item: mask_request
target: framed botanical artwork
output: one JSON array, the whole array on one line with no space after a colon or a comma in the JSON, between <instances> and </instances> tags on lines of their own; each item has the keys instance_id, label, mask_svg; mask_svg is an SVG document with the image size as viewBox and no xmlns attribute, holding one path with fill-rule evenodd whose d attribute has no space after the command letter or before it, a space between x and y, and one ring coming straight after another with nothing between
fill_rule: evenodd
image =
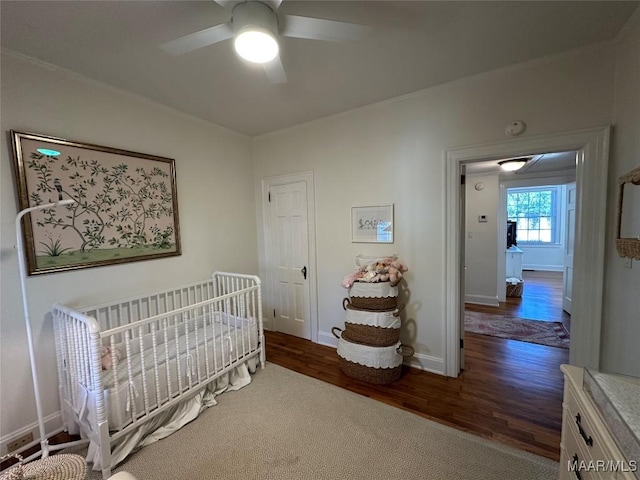
<instances>
[{"instance_id":1,"label":"framed botanical artwork","mask_svg":"<svg viewBox=\"0 0 640 480\"><path fill-rule=\"evenodd\" d=\"M175 160L103 146L82 143L36 134L11 131L19 205L20 210L63 200L73 200L68 204L32 211L23 218L23 226L28 275L39 274L181 255L176 184Z\"/></svg>"},{"instance_id":2,"label":"framed botanical artwork","mask_svg":"<svg viewBox=\"0 0 640 480\"><path fill-rule=\"evenodd\" d=\"M393 204L384 204L386 205L354 206L351 209L352 237L352 243L394 243L394 237Z\"/></svg>"}]
</instances>

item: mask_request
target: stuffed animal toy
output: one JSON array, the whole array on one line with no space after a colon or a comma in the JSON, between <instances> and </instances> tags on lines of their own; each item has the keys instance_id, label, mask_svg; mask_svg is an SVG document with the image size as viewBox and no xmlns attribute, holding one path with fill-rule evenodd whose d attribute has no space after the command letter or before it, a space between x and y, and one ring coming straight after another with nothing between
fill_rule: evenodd
<instances>
[{"instance_id":1,"label":"stuffed animal toy","mask_svg":"<svg viewBox=\"0 0 640 480\"><path fill-rule=\"evenodd\" d=\"M393 267L389 267L389 274L388 272L389 277L389 281L390 281L392 285L394 285L400 281L402 277L402 274L397 268Z\"/></svg>"},{"instance_id":2,"label":"stuffed animal toy","mask_svg":"<svg viewBox=\"0 0 640 480\"><path fill-rule=\"evenodd\" d=\"M342 285L345 289L350 289L356 281L370 283L391 281L394 285L401 280L404 272L408 271L408 267L395 256L375 259L364 265L355 267L354 270L343 278Z\"/></svg>"},{"instance_id":3,"label":"stuffed animal toy","mask_svg":"<svg viewBox=\"0 0 640 480\"><path fill-rule=\"evenodd\" d=\"M107 370L113 366L114 362L118 362L120 359L120 353L116 348L112 351L110 347L103 345L101 353L101 364L103 370Z\"/></svg>"},{"instance_id":4,"label":"stuffed animal toy","mask_svg":"<svg viewBox=\"0 0 640 480\"><path fill-rule=\"evenodd\" d=\"M391 267L392 266L397 269L402 273L404 273L408 271L408 267L402 262L398 260L395 261L391 263Z\"/></svg>"},{"instance_id":5,"label":"stuffed animal toy","mask_svg":"<svg viewBox=\"0 0 640 480\"><path fill-rule=\"evenodd\" d=\"M400 261L396 260L391 263L388 268L389 274L389 279L392 284L397 284L402 278L404 273L408 271L408 267Z\"/></svg>"},{"instance_id":6,"label":"stuffed animal toy","mask_svg":"<svg viewBox=\"0 0 640 480\"><path fill-rule=\"evenodd\" d=\"M377 274L373 268L368 268L373 266L369 266L368 265L366 273L358 280L365 282L369 282L370 283L375 281L374 279L376 278Z\"/></svg>"},{"instance_id":7,"label":"stuffed animal toy","mask_svg":"<svg viewBox=\"0 0 640 480\"><path fill-rule=\"evenodd\" d=\"M347 289L351 288L351 287L355 281L356 277L356 275L360 270L357 266L352 272L346 275L343 279L342 283L342 287Z\"/></svg>"},{"instance_id":8,"label":"stuffed animal toy","mask_svg":"<svg viewBox=\"0 0 640 480\"><path fill-rule=\"evenodd\" d=\"M378 273L375 281L381 282L385 282L389 280L390 278L390 277L389 273L384 272L386 273Z\"/></svg>"},{"instance_id":9,"label":"stuffed animal toy","mask_svg":"<svg viewBox=\"0 0 640 480\"><path fill-rule=\"evenodd\" d=\"M354 267L353 271L344 277L342 282L342 286L347 289L351 288L354 282L360 280L365 274L361 267Z\"/></svg>"}]
</instances>

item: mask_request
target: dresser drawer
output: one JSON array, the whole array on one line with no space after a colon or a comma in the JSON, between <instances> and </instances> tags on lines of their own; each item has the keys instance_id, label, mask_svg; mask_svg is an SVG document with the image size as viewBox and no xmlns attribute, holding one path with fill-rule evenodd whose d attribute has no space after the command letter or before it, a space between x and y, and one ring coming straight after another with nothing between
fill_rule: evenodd
<instances>
[{"instance_id":1,"label":"dresser drawer","mask_svg":"<svg viewBox=\"0 0 640 480\"><path fill-rule=\"evenodd\" d=\"M584 410L579 410L574 412L570 410L565 410L567 424L565 427L571 434L574 437L575 441L588 456L588 460L599 461L597 460L606 461L615 460L614 455L605 447L601 432L592 422Z\"/></svg>"},{"instance_id":2,"label":"dresser drawer","mask_svg":"<svg viewBox=\"0 0 640 480\"><path fill-rule=\"evenodd\" d=\"M560 476L560 480L603 480L599 472L593 466L592 459L589 453L585 452L583 447L584 443L582 438L576 436L572 429L567 428L567 433L564 437L561 447ZM612 479L609 476L607 480Z\"/></svg>"},{"instance_id":3,"label":"dresser drawer","mask_svg":"<svg viewBox=\"0 0 640 480\"><path fill-rule=\"evenodd\" d=\"M640 476L636 471L638 467L637 461L626 459L592 400L582 388L582 369L569 366L562 366L565 374L565 385L563 403L563 418L561 444L560 478L564 480L585 479L612 480L639 480Z\"/></svg>"}]
</instances>

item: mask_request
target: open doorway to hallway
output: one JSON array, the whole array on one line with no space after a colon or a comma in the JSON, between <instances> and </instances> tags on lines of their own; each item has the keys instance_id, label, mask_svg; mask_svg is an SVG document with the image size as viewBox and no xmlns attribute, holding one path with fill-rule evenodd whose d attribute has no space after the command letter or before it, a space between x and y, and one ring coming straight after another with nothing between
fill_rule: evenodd
<instances>
[{"instance_id":1,"label":"open doorway to hallway","mask_svg":"<svg viewBox=\"0 0 640 480\"><path fill-rule=\"evenodd\" d=\"M575 235L581 240L575 244L572 316L579 321L572 322L571 329L572 340L569 355L570 363L595 368L600 364L600 335L602 319L604 264L606 232L606 200L610 127L606 127L512 139L502 142L446 150L446 197L445 220L446 225L445 262L443 281L445 288L445 371L448 376L457 377L464 367L465 349L460 339L463 335L464 289L464 257L465 249L464 226L464 195L465 181L461 182L461 175L468 164L525 155L532 152L551 152L576 151L576 220Z\"/></svg>"},{"instance_id":2,"label":"open doorway to hallway","mask_svg":"<svg viewBox=\"0 0 640 480\"><path fill-rule=\"evenodd\" d=\"M524 156L526 165L516 172L506 173L498 168L505 159L465 165L464 225L465 263L464 331L559 348L569 349L573 265L572 258L575 223L575 208L569 200L575 198L575 177L576 151ZM491 282L492 277L498 282Z\"/></svg>"}]
</instances>

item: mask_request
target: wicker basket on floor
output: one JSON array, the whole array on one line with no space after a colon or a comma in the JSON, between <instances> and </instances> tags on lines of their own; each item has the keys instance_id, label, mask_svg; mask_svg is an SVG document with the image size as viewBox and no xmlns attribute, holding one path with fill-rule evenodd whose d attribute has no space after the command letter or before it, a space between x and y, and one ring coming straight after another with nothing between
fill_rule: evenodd
<instances>
[{"instance_id":1,"label":"wicker basket on floor","mask_svg":"<svg viewBox=\"0 0 640 480\"><path fill-rule=\"evenodd\" d=\"M334 327L331 332L338 338L338 349L339 365L342 372L352 378L374 384L391 384L401 377L403 357L414 355L414 348L402 345L398 342L394 345L386 347L378 347L361 344L350 339L341 329Z\"/></svg>"},{"instance_id":2,"label":"wicker basket on floor","mask_svg":"<svg viewBox=\"0 0 640 480\"><path fill-rule=\"evenodd\" d=\"M372 346L390 346L395 344L399 341L401 322L399 315L404 306L395 309L375 311L360 309L353 306L348 298L343 299L343 307L346 311L345 324L345 335L352 340L356 342Z\"/></svg>"},{"instance_id":3,"label":"wicker basket on floor","mask_svg":"<svg viewBox=\"0 0 640 480\"><path fill-rule=\"evenodd\" d=\"M85 460L82 456L74 454L63 454L61 453L27 463L23 463L22 458L18 455L14 454L6 455L18 459L18 464L8 469L0 475L0 480L85 480L87 477L87 466Z\"/></svg>"},{"instance_id":4,"label":"wicker basket on floor","mask_svg":"<svg viewBox=\"0 0 640 480\"><path fill-rule=\"evenodd\" d=\"M506 284L506 297L522 297L523 291L524 281L519 281L515 283L507 281Z\"/></svg>"},{"instance_id":5,"label":"wicker basket on floor","mask_svg":"<svg viewBox=\"0 0 640 480\"><path fill-rule=\"evenodd\" d=\"M340 370L346 375L355 379L364 381L368 383L380 385L386 385L399 380L402 374L402 367L401 365L391 368L373 368L358 364L347 360L342 357L338 357Z\"/></svg>"},{"instance_id":6,"label":"wicker basket on floor","mask_svg":"<svg viewBox=\"0 0 640 480\"><path fill-rule=\"evenodd\" d=\"M355 282L349 292L351 303L355 308L378 311L385 310L392 310L397 308L397 302L398 290L397 286L391 284L388 282L369 283L363 282Z\"/></svg>"}]
</instances>

